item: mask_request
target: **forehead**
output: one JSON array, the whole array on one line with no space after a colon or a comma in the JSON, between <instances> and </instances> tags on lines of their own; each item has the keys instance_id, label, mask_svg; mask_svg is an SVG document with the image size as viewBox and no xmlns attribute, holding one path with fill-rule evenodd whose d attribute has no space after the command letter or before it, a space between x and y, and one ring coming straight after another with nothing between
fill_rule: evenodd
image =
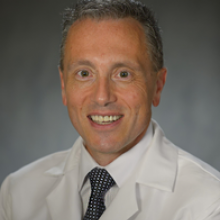
<instances>
[{"instance_id":1,"label":"forehead","mask_svg":"<svg viewBox=\"0 0 220 220\"><path fill-rule=\"evenodd\" d=\"M142 56L146 56L147 48L146 40L143 28L141 24L133 18L113 19L98 20L86 18L86 19L76 21L71 27L68 34L65 46L65 53L64 62L71 62L70 58L71 59L80 58L86 58L86 56L92 55L94 59L97 54L98 57L102 56L104 57L117 56L127 56L128 58L135 59L139 60Z\"/></svg>"},{"instance_id":2,"label":"forehead","mask_svg":"<svg viewBox=\"0 0 220 220\"><path fill-rule=\"evenodd\" d=\"M82 31L85 28L90 31L95 29L99 31L105 30L110 28L109 32L110 31L115 31L113 30L119 31L119 27L121 30L121 27L123 31L129 31L142 32L143 30L142 26L138 21L131 17L127 17L125 18L118 19L110 18L97 19L95 18L88 18L80 19L73 23L73 24L70 29L80 30Z\"/></svg>"}]
</instances>

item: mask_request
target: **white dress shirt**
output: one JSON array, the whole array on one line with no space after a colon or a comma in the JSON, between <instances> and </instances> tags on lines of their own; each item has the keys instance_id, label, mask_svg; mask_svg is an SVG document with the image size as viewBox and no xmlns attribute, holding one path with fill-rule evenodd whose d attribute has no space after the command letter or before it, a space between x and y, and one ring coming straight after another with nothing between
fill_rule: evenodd
<instances>
[{"instance_id":1,"label":"white dress shirt","mask_svg":"<svg viewBox=\"0 0 220 220\"><path fill-rule=\"evenodd\" d=\"M105 195L105 205L107 209L119 190L129 177L131 175L141 158L147 150L149 146L153 136L153 130L152 123L150 123L146 132L144 136L139 143L132 148L128 151L121 155L111 163L104 167L99 165L95 161L88 152L82 144L81 162L80 163L79 180L78 185L82 200L83 213L85 214L89 202L91 191L91 185L87 175L94 167L104 168L108 171L114 180L116 184L112 187L108 191Z\"/></svg>"}]
</instances>

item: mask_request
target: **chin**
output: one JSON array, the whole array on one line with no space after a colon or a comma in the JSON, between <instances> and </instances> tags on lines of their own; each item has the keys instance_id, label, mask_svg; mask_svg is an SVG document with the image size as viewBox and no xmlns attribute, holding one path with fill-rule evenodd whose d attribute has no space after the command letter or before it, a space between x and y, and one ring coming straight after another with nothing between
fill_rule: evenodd
<instances>
[{"instance_id":1,"label":"chin","mask_svg":"<svg viewBox=\"0 0 220 220\"><path fill-rule=\"evenodd\" d=\"M121 145L117 142L112 142L110 143L105 141L103 142L94 142L90 145L86 145L88 150L96 151L97 152L107 154L116 153L120 151L121 150L120 147Z\"/></svg>"}]
</instances>

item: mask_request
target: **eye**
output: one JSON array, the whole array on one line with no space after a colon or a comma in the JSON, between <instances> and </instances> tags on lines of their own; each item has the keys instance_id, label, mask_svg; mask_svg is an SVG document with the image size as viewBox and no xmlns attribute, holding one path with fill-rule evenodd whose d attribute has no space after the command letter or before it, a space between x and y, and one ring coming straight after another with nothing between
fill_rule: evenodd
<instances>
[{"instance_id":1,"label":"eye","mask_svg":"<svg viewBox=\"0 0 220 220\"><path fill-rule=\"evenodd\" d=\"M77 74L82 77L84 78L89 76L90 74L88 71L84 70L81 71L80 70Z\"/></svg>"},{"instance_id":2,"label":"eye","mask_svg":"<svg viewBox=\"0 0 220 220\"><path fill-rule=\"evenodd\" d=\"M114 77L115 80L123 82L129 82L131 81L133 77L132 78L133 74L129 71L125 70L121 69L123 70L116 70L116 75Z\"/></svg>"},{"instance_id":3,"label":"eye","mask_svg":"<svg viewBox=\"0 0 220 220\"><path fill-rule=\"evenodd\" d=\"M123 78L127 78L130 74L130 73L126 71L122 71L119 73L119 77Z\"/></svg>"}]
</instances>

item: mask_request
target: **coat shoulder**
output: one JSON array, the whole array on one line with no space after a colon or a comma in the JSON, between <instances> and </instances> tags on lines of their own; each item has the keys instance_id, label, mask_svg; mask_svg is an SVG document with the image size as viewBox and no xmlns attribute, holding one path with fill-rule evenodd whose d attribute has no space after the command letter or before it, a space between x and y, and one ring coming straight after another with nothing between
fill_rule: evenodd
<instances>
[{"instance_id":1,"label":"coat shoulder","mask_svg":"<svg viewBox=\"0 0 220 220\"><path fill-rule=\"evenodd\" d=\"M187 152L179 148L178 147L179 161L179 166L183 169L181 170L190 173L188 174L193 174L196 178L197 176L198 175L194 175L197 173L202 176L205 177L206 175L207 179L209 179L215 182L220 184L220 172L214 168L210 165L206 163L198 158Z\"/></svg>"},{"instance_id":2,"label":"coat shoulder","mask_svg":"<svg viewBox=\"0 0 220 220\"><path fill-rule=\"evenodd\" d=\"M6 178L1 187L0 196L0 219L12 219L12 213L19 219L30 219L34 211L44 209L45 205L45 199L49 194L55 185L58 179L60 179L52 175L48 175L46 171L52 168L60 169L61 171L64 163L69 154L70 150L66 150L68 151L59 152L52 154L37 160L23 167L17 171L11 174Z\"/></svg>"},{"instance_id":3,"label":"coat shoulder","mask_svg":"<svg viewBox=\"0 0 220 220\"><path fill-rule=\"evenodd\" d=\"M47 175L46 171L54 167L58 167L62 168L62 164L64 163L70 152L70 150L65 150L67 151L57 152L41 158L21 168L15 172L10 174L7 178L7 179L11 193L22 190L27 191L28 187L33 188L33 186L39 186L42 184L40 183L45 184L46 182L50 182L54 178L48 175Z\"/></svg>"},{"instance_id":4,"label":"coat shoulder","mask_svg":"<svg viewBox=\"0 0 220 220\"><path fill-rule=\"evenodd\" d=\"M220 209L220 173L215 169L208 164L187 152L183 151L182 149L178 149L178 155L179 153L177 177L174 192L180 197L182 201L185 201L186 207L191 207L191 211L192 210L196 211L192 213L198 213L194 216L204 216L210 214L214 210Z\"/></svg>"}]
</instances>

